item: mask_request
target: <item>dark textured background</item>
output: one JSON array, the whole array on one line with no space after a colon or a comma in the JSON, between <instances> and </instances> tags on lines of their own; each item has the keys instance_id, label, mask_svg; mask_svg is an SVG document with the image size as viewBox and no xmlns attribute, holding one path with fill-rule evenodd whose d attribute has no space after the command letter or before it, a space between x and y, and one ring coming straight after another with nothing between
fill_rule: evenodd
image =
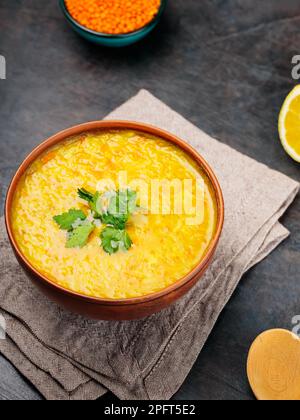
<instances>
[{"instance_id":1,"label":"dark textured background","mask_svg":"<svg viewBox=\"0 0 300 420\"><path fill-rule=\"evenodd\" d=\"M294 54L300 54L300 0L171 0L164 18L158 29L141 44L122 50L109 50L90 45L76 36L65 23L55 0L0 0L0 53L7 58L7 81L0 80L0 160L1 215L6 189L10 179L23 157L44 138L66 127L90 120L99 119L141 89L146 88L208 133L244 153L300 181L299 166L286 156L278 141L277 128L278 113L283 99L294 84L291 77L291 59ZM291 237L266 260L246 275L221 317L191 373L175 398L182 399L253 399L246 377L245 368L248 349L255 337L265 329L276 327L292 328L291 318L300 312L300 251L300 199L298 198L282 221L292 232ZM0 399L37 399L41 398L29 383L17 373L7 361L0 357Z\"/></svg>"}]
</instances>

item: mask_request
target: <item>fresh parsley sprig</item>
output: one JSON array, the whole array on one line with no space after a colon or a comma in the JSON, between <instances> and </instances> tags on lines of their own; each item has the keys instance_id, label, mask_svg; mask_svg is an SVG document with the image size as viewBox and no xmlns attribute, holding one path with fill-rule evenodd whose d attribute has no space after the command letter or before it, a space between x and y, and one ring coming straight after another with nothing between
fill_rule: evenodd
<instances>
[{"instance_id":1,"label":"fresh parsley sprig","mask_svg":"<svg viewBox=\"0 0 300 420\"><path fill-rule=\"evenodd\" d=\"M69 233L68 238L66 245L66 248L82 248L87 244L89 237L94 230L95 229L95 225L93 223L86 221L86 223L83 223L74 229Z\"/></svg>"},{"instance_id":2,"label":"fresh parsley sprig","mask_svg":"<svg viewBox=\"0 0 300 420\"><path fill-rule=\"evenodd\" d=\"M126 252L132 247L133 243L126 229L126 225L131 215L139 208L137 204L137 193L131 189L107 192L101 195L99 192L91 193L83 187L77 190L79 198L87 202L90 208L94 220L89 220L82 210L72 209L65 213L54 217L53 219L58 225L60 229L68 231L68 237L66 245L67 248L81 248L86 245L91 234L95 229L97 224L96 220L100 220L106 226L100 234L101 244L105 252L111 255L121 250Z\"/></svg>"},{"instance_id":3,"label":"fresh parsley sprig","mask_svg":"<svg viewBox=\"0 0 300 420\"><path fill-rule=\"evenodd\" d=\"M87 217L82 210L71 209L67 212L60 215L54 217L53 220L59 225L60 229L68 231L66 246L66 248L81 248L86 245L89 237L95 228L95 225L91 222L87 220Z\"/></svg>"},{"instance_id":4,"label":"fresh parsley sprig","mask_svg":"<svg viewBox=\"0 0 300 420\"><path fill-rule=\"evenodd\" d=\"M111 255L119 251L119 250L126 251L130 249L133 243L131 239L126 230L120 230L110 226L108 226L102 231L100 236L101 240L102 246L105 252Z\"/></svg>"},{"instance_id":5,"label":"fresh parsley sprig","mask_svg":"<svg viewBox=\"0 0 300 420\"><path fill-rule=\"evenodd\" d=\"M59 225L60 229L69 231L73 229L73 224L78 221L78 220L83 221L86 219L86 215L80 210L72 209L65 213L64 213L53 218L55 222Z\"/></svg>"},{"instance_id":6,"label":"fresh parsley sprig","mask_svg":"<svg viewBox=\"0 0 300 420\"><path fill-rule=\"evenodd\" d=\"M82 199L88 202L94 217L100 219L102 223L120 229L125 229L127 223L130 217L137 209L137 193L129 189L110 192L107 192L101 195L97 192L93 194L83 188L78 190L78 196Z\"/></svg>"},{"instance_id":7,"label":"fresh parsley sprig","mask_svg":"<svg viewBox=\"0 0 300 420\"><path fill-rule=\"evenodd\" d=\"M82 188L83 189L78 189L78 197L86 201L87 201L92 211L95 218L100 218L101 208L101 196L99 192L97 192L93 194L87 191L86 189Z\"/></svg>"},{"instance_id":8,"label":"fresh parsley sprig","mask_svg":"<svg viewBox=\"0 0 300 420\"><path fill-rule=\"evenodd\" d=\"M92 202L94 197L94 194L92 194L85 189L83 188L79 189L78 190L78 196L82 199L89 202Z\"/></svg>"}]
</instances>

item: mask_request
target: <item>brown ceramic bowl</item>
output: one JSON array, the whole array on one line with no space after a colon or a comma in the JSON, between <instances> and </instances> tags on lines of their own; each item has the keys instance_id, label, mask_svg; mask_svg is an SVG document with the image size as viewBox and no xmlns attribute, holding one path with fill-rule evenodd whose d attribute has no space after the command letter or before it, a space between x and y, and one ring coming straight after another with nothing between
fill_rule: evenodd
<instances>
[{"instance_id":1,"label":"brown ceramic bowl","mask_svg":"<svg viewBox=\"0 0 300 420\"><path fill-rule=\"evenodd\" d=\"M20 166L13 179L8 190L5 207L5 218L8 235L13 249L20 264L36 286L53 301L73 312L92 318L106 320L129 320L142 318L153 314L167 307L185 294L197 283L208 267L212 259L220 237L224 220L224 204L222 192L216 176L205 160L190 146L182 140L173 135L158 128L141 123L122 121L96 121L69 128L49 138L36 148L32 152ZM119 300L112 300L86 296L61 287L37 271L25 257L22 253L13 235L11 220L11 210L14 194L19 181L26 170L45 150L70 137L89 131L104 129L131 129L147 133L161 138L178 146L188 154L197 162L207 175L214 189L218 210L216 231L213 239L206 254L194 270L171 286L157 293L136 298Z\"/></svg>"}]
</instances>

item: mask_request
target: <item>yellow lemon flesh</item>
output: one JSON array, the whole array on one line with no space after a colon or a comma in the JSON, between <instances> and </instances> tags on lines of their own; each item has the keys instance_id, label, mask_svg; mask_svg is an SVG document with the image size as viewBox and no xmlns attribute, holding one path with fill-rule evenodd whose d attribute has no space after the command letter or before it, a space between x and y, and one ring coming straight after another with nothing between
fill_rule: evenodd
<instances>
[{"instance_id":1,"label":"yellow lemon flesh","mask_svg":"<svg viewBox=\"0 0 300 420\"><path fill-rule=\"evenodd\" d=\"M287 153L292 157L295 161L300 162L300 85L297 85L291 92L287 97L283 105L280 113L279 122L279 133L282 144Z\"/></svg>"}]
</instances>

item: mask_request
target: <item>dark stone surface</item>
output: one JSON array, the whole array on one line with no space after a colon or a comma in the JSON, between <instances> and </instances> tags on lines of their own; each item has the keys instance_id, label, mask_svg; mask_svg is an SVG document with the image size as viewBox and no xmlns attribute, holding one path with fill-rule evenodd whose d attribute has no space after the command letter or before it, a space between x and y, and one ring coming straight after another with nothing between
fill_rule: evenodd
<instances>
[{"instance_id":1,"label":"dark stone surface","mask_svg":"<svg viewBox=\"0 0 300 420\"><path fill-rule=\"evenodd\" d=\"M6 187L15 169L28 152L43 139L59 130L78 123L100 118L134 94L141 88L146 88L210 134L246 154L300 181L299 166L286 156L278 140L277 129L278 112L285 96L295 83L291 77L291 57L300 52L300 4L298 0L182 0L170 1L167 12L159 28L141 44L122 50L109 50L90 45L76 36L65 23L55 0L0 0L0 53L7 58L7 81L0 80L0 160L1 214ZM282 221L292 232L291 237L266 260L246 275L224 311L197 362L176 398L181 399L253 399L246 377L245 368L248 349L255 337L265 329L276 327L292 328L291 318L300 312L300 251L300 201L299 197ZM27 399L40 398L38 394L5 360L0 358L0 399Z\"/></svg>"}]
</instances>

